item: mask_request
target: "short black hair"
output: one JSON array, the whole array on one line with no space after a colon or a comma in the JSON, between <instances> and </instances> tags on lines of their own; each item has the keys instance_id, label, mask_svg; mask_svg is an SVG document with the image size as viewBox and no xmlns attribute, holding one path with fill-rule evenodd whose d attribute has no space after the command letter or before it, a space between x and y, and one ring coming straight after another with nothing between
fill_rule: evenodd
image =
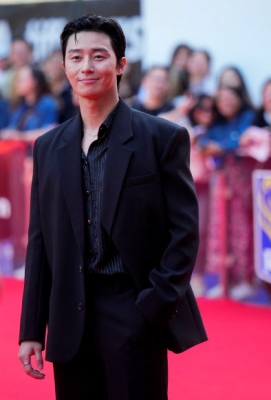
<instances>
[{"instance_id":1,"label":"short black hair","mask_svg":"<svg viewBox=\"0 0 271 400\"><path fill-rule=\"evenodd\" d=\"M86 14L82 16L71 21L66 24L60 36L63 61L65 64L65 59L67 43L70 36L74 34L76 40L76 34L83 31L87 31L98 32L106 34L110 39L112 47L116 56L117 62L117 66L121 59L125 57L126 41L123 31L121 27L118 22L114 19L96 15L92 14ZM118 86L121 79L121 75L120 74L117 79Z\"/></svg>"}]
</instances>

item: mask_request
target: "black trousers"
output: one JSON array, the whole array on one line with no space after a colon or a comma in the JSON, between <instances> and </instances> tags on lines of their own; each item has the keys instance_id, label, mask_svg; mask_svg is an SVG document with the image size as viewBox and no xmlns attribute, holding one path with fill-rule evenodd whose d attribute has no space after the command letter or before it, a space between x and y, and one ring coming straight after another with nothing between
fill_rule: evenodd
<instances>
[{"instance_id":1,"label":"black trousers","mask_svg":"<svg viewBox=\"0 0 271 400\"><path fill-rule=\"evenodd\" d=\"M167 350L163 342L161 333L156 330L136 307L135 303L138 292L131 278L124 275L107 277L90 275L86 280L87 302L86 306L87 320L84 337L79 351L74 359L66 363L54 363L54 368L56 395L56 400L167 400L167 383L168 379L167 362Z\"/></svg>"}]
</instances>

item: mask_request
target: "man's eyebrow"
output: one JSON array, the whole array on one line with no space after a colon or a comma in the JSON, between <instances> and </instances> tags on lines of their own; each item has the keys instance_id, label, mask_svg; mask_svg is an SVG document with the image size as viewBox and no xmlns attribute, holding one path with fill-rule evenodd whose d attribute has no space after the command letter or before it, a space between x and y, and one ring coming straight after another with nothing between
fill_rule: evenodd
<instances>
[{"instance_id":1,"label":"man's eyebrow","mask_svg":"<svg viewBox=\"0 0 271 400\"><path fill-rule=\"evenodd\" d=\"M100 47L96 48L91 48L90 50L93 52L99 51L101 52L105 52L109 53L108 49L105 47ZM68 53L81 52L85 49L76 48L74 49L72 49L68 50Z\"/></svg>"}]
</instances>

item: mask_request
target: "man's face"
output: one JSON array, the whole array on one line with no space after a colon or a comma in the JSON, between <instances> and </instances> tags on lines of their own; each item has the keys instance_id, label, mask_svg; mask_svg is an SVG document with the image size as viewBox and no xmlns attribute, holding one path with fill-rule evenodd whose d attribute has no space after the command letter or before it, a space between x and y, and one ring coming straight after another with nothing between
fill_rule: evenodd
<instances>
[{"instance_id":1,"label":"man's face","mask_svg":"<svg viewBox=\"0 0 271 400\"><path fill-rule=\"evenodd\" d=\"M64 66L67 76L74 91L79 97L91 99L95 99L117 93L117 75L122 75L126 62L125 58L121 59L119 65L117 65L117 59L111 44L109 36L103 33L83 31L76 34L76 41L74 34L68 39L65 58Z\"/></svg>"}]
</instances>

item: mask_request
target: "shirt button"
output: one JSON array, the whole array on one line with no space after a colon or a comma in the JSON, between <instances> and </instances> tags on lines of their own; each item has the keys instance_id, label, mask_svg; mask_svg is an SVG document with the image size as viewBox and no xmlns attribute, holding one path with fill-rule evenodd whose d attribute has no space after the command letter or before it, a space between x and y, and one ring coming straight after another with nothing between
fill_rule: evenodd
<instances>
[{"instance_id":1,"label":"shirt button","mask_svg":"<svg viewBox=\"0 0 271 400\"><path fill-rule=\"evenodd\" d=\"M90 191L86 191L87 195L90 195Z\"/></svg>"},{"instance_id":2,"label":"shirt button","mask_svg":"<svg viewBox=\"0 0 271 400\"><path fill-rule=\"evenodd\" d=\"M91 223L91 220L86 221L88 222L88 225L91 225L92 221Z\"/></svg>"},{"instance_id":3,"label":"shirt button","mask_svg":"<svg viewBox=\"0 0 271 400\"><path fill-rule=\"evenodd\" d=\"M83 271L83 267L81 266L79 266L79 272L82 273Z\"/></svg>"},{"instance_id":4,"label":"shirt button","mask_svg":"<svg viewBox=\"0 0 271 400\"><path fill-rule=\"evenodd\" d=\"M89 253L92 253L92 249L89 249Z\"/></svg>"},{"instance_id":5,"label":"shirt button","mask_svg":"<svg viewBox=\"0 0 271 400\"><path fill-rule=\"evenodd\" d=\"M89 162L85 161L85 165L88 165L88 163Z\"/></svg>"},{"instance_id":6,"label":"shirt button","mask_svg":"<svg viewBox=\"0 0 271 400\"><path fill-rule=\"evenodd\" d=\"M84 307L83 303L80 302L78 305L78 310L81 311L85 308Z\"/></svg>"}]
</instances>

